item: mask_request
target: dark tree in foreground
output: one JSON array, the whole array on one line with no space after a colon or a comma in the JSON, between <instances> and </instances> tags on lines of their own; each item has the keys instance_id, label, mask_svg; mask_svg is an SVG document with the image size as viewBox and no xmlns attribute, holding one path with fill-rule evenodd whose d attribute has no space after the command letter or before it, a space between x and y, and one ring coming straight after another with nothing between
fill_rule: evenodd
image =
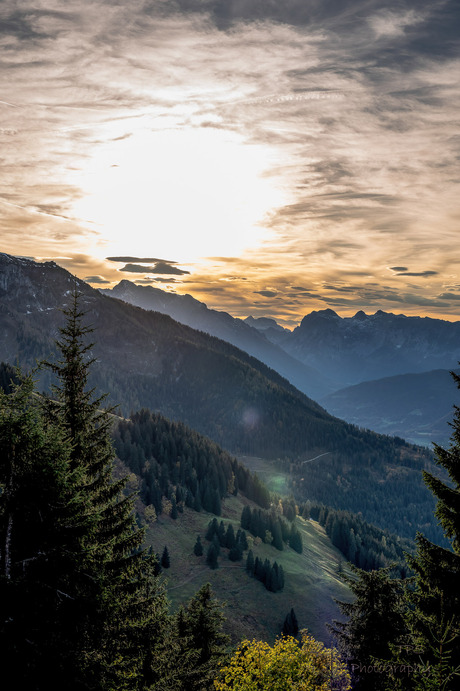
<instances>
[{"instance_id":1,"label":"dark tree in foreground","mask_svg":"<svg viewBox=\"0 0 460 691\"><path fill-rule=\"evenodd\" d=\"M222 605L215 599L210 584L207 583L198 591L185 608L181 608L177 616L177 626L179 634L179 645L181 649L183 658L192 662L190 667L185 666L181 671L181 684L175 688L186 691L201 691L207 689L214 689L213 681L217 673L218 667L225 661L228 651L229 637L222 633L222 626L225 620L222 609Z\"/></svg>"},{"instance_id":2,"label":"dark tree in foreground","mask_svg":"<svg viewBox=\"0 0 460 691\"><path fill-rule=\"evenodd\" d=\"M419 533L417 536L417 550L416 555L407 559L415 574L416 587L411 599L414 609L410 623L413 646L413 657L431 665L435 671L438 687L443 688L455 674L460 676L460 408L454 405L453 431L449 448L445 449L435 443L435 459L438 465L446 470L449 479L444 481L424 471L424 481L438 500L435 514L451 544L451 550L432 543ZM460 376L451 372L456 384L460 389ZM456 687L455 682L451 680L452 688Z\"/></svg>"},{"instance_id":3,"label":"dark tree in foreground","mask_svg":"<svg viewBox=\"0 0 460 691\"><path fill-rule=\"evenodd\" d=\"M434 544L421 534L417 534L417 553L405 557L415 575L406 581L389 579L388 569L368 573L352 566L357 578L343 577L356 597L353 603L338 603L341 611L350 618L344 623L335 622L336 628L331 627L351 665L355 664L356 689L395 691L453 691L458 688L460 671L460 408L455 406L450 447L446 449L435 444L436 463L447 472L442 479L424 471L424 481L438 500L435 514L451 545L451 549ZM376 665L387 670L385 675L374 671ZM452 372L456 384L460 389L460 377Z\"/></svg>"},{"instance_id":4,"label":"dark tree in foreground","mask_svg":"<svg viewBox=\"0 0 460 691\"><path fill-rule=\"evenodd\" d=\"M0 643L3 659L3 672L6 677L9 671L17 686L44 689L49 681L49 669L55 670L57 680L67 672L74 674L80 658L78 651L70 660L66 648L72 638L67 629L67 616L73 612L76 586L71 575L74 570L78 579L81 565L86 566L81 540L88 528L84 503L75 487L81 475L70 467L70 446L59 426L47 428L38 399L34 394L34 382L30 376L21 381L10 395L0 394L0 518L1 551L0 600L1 604Z\"/></svg>"},{"instance_id":5,"label":"dark tree in foreground","mask_svg":"<svg viewBox=\"0 0 460 691\"><path fill-rule=\"evenodd\" d=\"M283 624L282 633L286 636L297 636L299 629L297 618L293 608L291 608L290 612L286 615L285 620Z\"/></svg>"},{"instance_id":6,"label":"dark tree in foreground","mask_svg":"<svg viewBox=\"0 0 460 691\"><path fill-rule=\"evenodd\" d=\"M91 329L82 325L83 314L79 308L79 297L75 292L58 345L62 359L50 366L57 377L56 401L43 402L34 391L32 381L28 378L9 396L0 397L0 480L4 488L0 496L0 522L1 556L0 599L6 605L0 625L0 643L5 662L3 672L7 678L9 669L18 687L48 690L51 680L57 687L69 689L140 689L152 687L164 673L167 618L166 599L153 574L155 559L142 550L143 531L136 528L132 498L124 496L125 480L112 480L113 451L110 440L111 415L101 409L102 400L87 388L89 368L93 361L87 358L91 345L84 342Z\"/></svg>"},{"instance_id":7,"label":"dark tree in foreground","mask_svg":"<svg viewBox=\"0 0 460 691\"><path fill-rule=\"evenodd\" d=\"M355 681L355 688L361 691L375 691L386 687L387 676L373 670L375 661L389 661L393 654L393 646L405 632L404 611L404 589L402 580L390 578L389 569L367 572L350 564L355 576L340 575L356 598L352 603L337 601L340 610L347 618L346 622L334 621L334 626L328 627L338 641L338 648L347 661Z\"/></svg>"}]
</instances>

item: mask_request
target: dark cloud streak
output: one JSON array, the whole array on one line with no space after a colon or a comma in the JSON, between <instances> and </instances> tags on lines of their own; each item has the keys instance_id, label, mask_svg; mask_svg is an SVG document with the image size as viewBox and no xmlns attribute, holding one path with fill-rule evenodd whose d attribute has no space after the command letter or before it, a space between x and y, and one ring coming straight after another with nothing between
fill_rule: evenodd
<instances>
[{"instance_id":1,"label":"dark cloud streak","mask_svg":"<svg viewBox=\"0 0 460 691\"><path fill-rule=\"evenodd\" d=\"M153 266L147 266L147 267L137 264L128 263L123 267L118 270L120 271L134 273L142 273L161 274L184 275L190 274L190 272L179 268L163 261L159 261Z\"/></svg>"},{"instance_id":2,"label":"dark cloud streak","mask_svg":"<svg viewBox=\"0 0 460 691\"><path fill-rule=\"evenodd\" d=\"M165 262L168 264L176 264L177 262L171 260L167 260L153 257L148 257L122 256L115 256L113 257L105 257L109 261L123 263L132 263L130 262L139 263L150 263Z\"/></svg>"}]
</instances>

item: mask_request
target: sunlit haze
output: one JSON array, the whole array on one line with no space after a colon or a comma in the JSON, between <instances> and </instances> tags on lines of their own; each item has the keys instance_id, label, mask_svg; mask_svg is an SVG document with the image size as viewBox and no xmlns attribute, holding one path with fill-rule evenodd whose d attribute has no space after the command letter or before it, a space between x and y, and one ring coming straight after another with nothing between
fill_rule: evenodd
<instances>
[{"instance_id":1,"label":"sunlit haze","mask_svg":"<svg viewBox=\"0 0 460 691\"><path fill-rule=\"evenodd\" d=\"M285 3L227 2L101 2L34 2L5 0L2 5L0 124L1 166L0 214L1 252L55 261L96 287L108 287L125 279L192 296L236 316L271 316L290 326L314 309L332 308L343 316L379 310L459 320L460 296L459 203L460 11L457 2L300 2Z\"/></svg>"}]
</instances>

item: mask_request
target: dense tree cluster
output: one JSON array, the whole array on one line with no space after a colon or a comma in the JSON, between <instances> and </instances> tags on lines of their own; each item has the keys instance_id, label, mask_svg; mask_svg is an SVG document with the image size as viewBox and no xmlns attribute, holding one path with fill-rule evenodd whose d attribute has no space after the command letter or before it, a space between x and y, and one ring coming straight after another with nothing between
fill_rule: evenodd
<instances>
[{"instance_id":1,"label":"dense tree cluster","mask_svg":"<svg viewBox=\"0 0 460 691\"><path fill-rule=\"evenodd\" d=\"M408 569L405 558L405 552L413 552L413 543L402 539L370 524L363 520L361 516L345 511L341 511L318 505L311 506L307 504L303 511L304 517L316 520L324 527L332 543L340 550L347 560L356 566L367 571L385 567L391 564L396 565L402 578L407 575Z\"/></svg>"},{"instance_id":2,"label":"dense tree cluster","mask_svg":"<svg viewBox=\"0 0 460 691\"><path fill-rule=\"evenodd\" d=\"M219 524L215 517L209 523L205 537L210 543L207 554L207 561L211 568L217 568L217 559L220 554L221 548L228 549L228 558L232 561L240 561L243 557L243 552L248 549L248 544L245 531L240 529L235 533L233 526L230 522L227 527L222 520Z\"/></svg>"},{"instance_id":3,"label":"dense tree cluster","mask_svg":"<svg viewBox=\"0 0 460 691\"><path fill-rule=\"evenodd\" d=\"M256 537L260 537L264 542L268 542L279 550L283 550L283 542L289 544L297 553L302 553L302 540L301 535L295 524L295 513L291 522L289 522L274 509L268 510L252 509L247 505L242 509L241 520L241 525L243 529L247 530Z\"/></svg>"},{"instance_id":4,"label":"dense tree cluster","mask_svg":"<svg viewBox=\"0 0 460 691\"><path fill-rule=\"evenodd\" d=\"M451 444L448 449L435 445L435 454L438 465L447 472L448 481L425 471L423 478L437 499L436 515L444 531L449 547L436 545L421 534L417 535L417 548L415 554L407 556L408 565L415 574L411 579L390 579L388 570L366 572L354 567L355 578L343 576L356 596L354 603L339 603L341 610L349 619L336 624L335 633L356 677L356 688L362 691L381 689L387 691L455 691L458 687L460 672L460 596L458 587L460 580L460 408L455 407ZM452 374L460 389L460 376Z\"/></svg>"},{"instance_id":5,"label":"dense tree cluster","mask_svg":"<svg viewBox=\"0 0 460 691\"><path fill-rule=\"evenodd\" d=\"M168 420L160 415L144 409L132 415L130 420L121 420L113 431L115 447L118 457L137 475L142 479L141 496L144 504L153 506L158 516L163 510L163 497L171 502L171 512L177 515L176 511L185 505L198 511L204 510L219 516L221 512L221 500L228 494L236 495L239 490L262 506L267 506L269 502L269 493L260 480L214 443L181 423Z\"/></svg>"},{"instance_id":6,"label":"dense tree cluster","mask_svg":"<svg viewBox=\"0 0 460 691\"><path fill-rule=\"evenodd\" d=\"M262 582L266 589L272 592L277 592L283 589L285 581L284 572L282 565L278 565L276 561L272 564L269 559L261 560L258 556L254 557L252 550L249 550L246 562L246 570L249 575Z\"/></svg>"},{"instance_id":7,"label":"dense tree cluster","mask_svg":"<svg viewBox=\"0 0 460 691\"><path fill-rule=\"evenodd\" d=\"M124 493L126 479L115 480L112 473L114 455L110 439L111 414L101 409L102 400L87 389L90 344L84 344L89 329L83 326L76 293L58 344L61 360L49 365L57 377L54 399L45 399L36 393L32 376L21 377L10 393L0 393L0 596L1 605L0 632L4 678L12 680L17 687L44 690L53 687L72 690L140 691L169 688L189 690L188 682L176 674L180 661L189 661L199 688L211 688L211 668L221 659L220 624L213 606L209 606L210 594L199 598L193 608L200 620L201 640L191 652L191 636L179 637L162 586L156 575L158 563L151 550L142 549L143 531L136 527L132 498Z\"/></svg>"}]
</instances>

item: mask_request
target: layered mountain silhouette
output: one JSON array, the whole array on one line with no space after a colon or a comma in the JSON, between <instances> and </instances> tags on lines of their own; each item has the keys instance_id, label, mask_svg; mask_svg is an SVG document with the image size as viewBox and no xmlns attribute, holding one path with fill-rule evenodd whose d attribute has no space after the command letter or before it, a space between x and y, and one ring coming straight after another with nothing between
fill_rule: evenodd
<instances>
[{"instance_id":1,"label":"layered mountain silhouette","mask_svg":"<svg viewBox=\"0 0 460 691\"><path fill-rule=\"evenodd\" d=\"M296 453L317 447L320 435L336 425L343 427L345 423L336 421L316 403L307 397L276 372L245 352L222 340L186 326L159 312L148 311L102 294L52 262L41 263L0 254L0 360L32 367L37 359L49 359L54 353L54 342L64 321L62 309L71 299L73 289L77 286L88 324L94 325L94 347L91 354L97 361L94 367L94 384L102 391L109 391L111 402L120 405L124 413L145 406L186 423L232 450L267 454ZM42 374L43 386L49 386L49 380Z\"/></svg>"},{"instance_id":2,"label":"layered mountain silhouette","mask_svg":"<svg viewBox=\"0 0 460 691\"><path fill-rule=\"evenodd\" d=\"M248 353L275 370L289 381L298 389L315 400L333 391L335 387L325 374L321 374L313 368L295 359L281 348L267 339L263 333L246 321L233 317L225 312L210 309L203 303L188 295L180 295L167 292L151 286L141 286L127 280L123 280L112 289L100 289L103 294L120 299L130 304L171 316L176 321L226 341ZM270 320L276 329L277 324L274 320Z\"/></svg>"},{"instance_id":3,"label":"layered mountain silhouette","mask_svg":"<svg viewBox=\"0 0 460 691\"><path fill-rule=\"evenodd\" d=\"M402 374L426 372L437 369L452 369L457 367L460 357L460 322L452 322L425 317L411 317L378 311L370 316L361 311L352 317L341 317L330 309L313 312L304 317L300 325L290 333L271 329L264 331L265 335L282 347L291 355L305 364L316 369L334 381L337 389L367 381Z\"/></svg>"},{"instance_id":4,"label":"layered mountain silhouette","mask_svg":"<svg viewBox=\"0 0 460 691\"><path fill-rule=\"evenodd\" d=\"M453 418L453 407L459 400L458 391L449 370L434 370L429 372L399 375L366 382L342 389L324 398L320 402L332 414L359 426L368 428L384 434L396 435L416 444L431 446L432 442L447 446L452 431L448 424Z\"/></svg>"},{"instance_id":5,"label":"layered mountain silhouette","mask_svg":"<svg viewBox=\"0 0 460 691\"><path fill-rule=\"evenodd\" d=\"M145 407L186 424L209 437L231 452L274 459L292 472L292 490L299 496L353 511L360 510L372 520L401 534L412 536L432 515L432 497L421 481L421 469L432 464L429 452L391 438L360 429L331 415L276 372L242 350L222 340L179 323L166 315L146 310L102 294L52 262L40 263L0 254L0 360L30 368L37 360L55 357L55 341L64 322L63 307L71 302L74 287L81 293L80 306L86 312L85 323L94 326L94 344L88 356L94 358L92 385L100 392L110 392L108 403L119 404L124 416ZM398 506L405 510L398 525L387 522L400 512ZM50 387L49 375L41 374L40 386Z\"/></svg>"}]
</instances>

